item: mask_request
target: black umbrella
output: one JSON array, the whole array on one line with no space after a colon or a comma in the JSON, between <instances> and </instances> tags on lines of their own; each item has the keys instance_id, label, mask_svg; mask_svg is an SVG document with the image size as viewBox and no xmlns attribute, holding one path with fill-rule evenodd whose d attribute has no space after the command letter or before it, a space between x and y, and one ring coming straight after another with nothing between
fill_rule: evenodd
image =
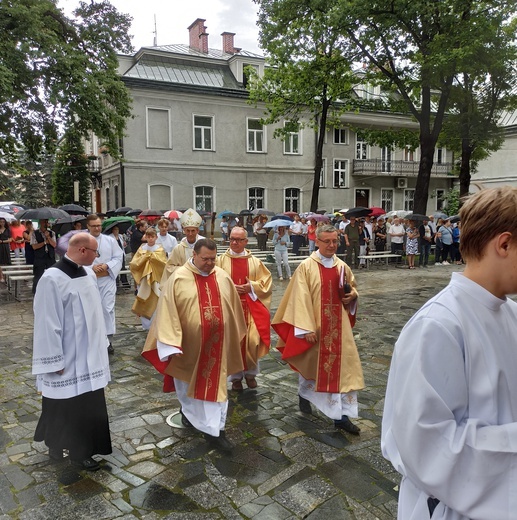
<instances>
[{"instance_id":1,"label":"black umbrella","mask_svg":"<svg viewBox=\"0 0 517 520\"><path fill-rule=\"evenodd\" d=\"M132 210L132 208L130 207L120 207L114 210L114 212L115 215L127 215L128 212ZM138 211L140 211L139 209Z\"/></svg>"},{"instance_id":2,"label":"black umbrella","mask_svg":"<svg viewBox=\"0 0 517 520\"><path fill-rule=\"evenodd\" d=\"M426 215L411 213L404 217L404 219L410 220L421 221L425 220L429 220L429 217Z\"/></svg>"},{"instance_id":3,"label":"black umbrella","mask_svg":"<svg viewBox=\"0 0 517 520\"><path fill-rule=\"evenodd\" d=\"M71 215L88 215L89 213L85 208L79 205L75 204L68 204L61 206L58 208L66 212Z\"/></svg>"},{"instance_id":4,"label":"black umbrella","mask_svg":"<svg viewBox=\"0 0 517 520\"><path fill-rule=\"evenodd\" d=\"M245 209L243 211L242 209L239 213L240 216L252 216L253 214L251 210Z\"/></svg>"},{"instance_id":5,"label":"black umbrella","mask_svg":"<svg viewBox=\"0 0 517 520\"><path fill-rule=\"evenodd\" d=\"M142 210L140 209L132 209L126 213L126 216L137 216L141 214L142 212Z\"/></svg>"},{"instance_id":6,"label":"black umbrella","mask_svg":"<svg viewBox=\"0 0 517 520\"><path fill-rule=\"evenodd\" d=\"M452 223L456 223L460 221L461 220L459 215L453 215L455 216L451 216L448 220Z\"/></svg>"},{"instance_id":7,"label":"black umbrella","mask_svg":"<svg viewBox=\"0 0 517 520\"><path fill-rule=\"evenodd\" d=\"M28 209L20 212L16 214L17 219L22 220L42 220L65 218L69 217L67 212L59 209L47 207L40 207L42 208Z\"/></svg>"},{"instance_id":8,"label":"black umbrella","mask_svg":"<svg viewBox=\"0 0 517 520\"><path fill-rule=\"evenodd\" d=\"M275 212L264 208L259 208L252 210L251 214L252 213L254 215L261 215L272 216L276 214Z\"/></svg>"},{"instance_id":9,"label":"black umbrella","mask_svg":"<svg viewBox=\"0 0 517 520\"><path fill-rule=\"evenodd\" d=\"M58 219L53 223L52 229L57 235L61 236L72 230L74 226L75 222L81 222L82 226L82 229L84 229L84 224L86 220L86 216L82 215L68 215L70 216Z\"/></svg>"},{"instance_id":10,"label":"black umbrella","mask_svg":"<svg viewBox=\"0 0 517 520\"><path fill-rule=\"evenodd\" d=\"M346 218L354 217L358 218L367 216L371 214L371 210L369 208L363 207L356 207L349 209L345 214Z\"/></svg>"}]
</instances>

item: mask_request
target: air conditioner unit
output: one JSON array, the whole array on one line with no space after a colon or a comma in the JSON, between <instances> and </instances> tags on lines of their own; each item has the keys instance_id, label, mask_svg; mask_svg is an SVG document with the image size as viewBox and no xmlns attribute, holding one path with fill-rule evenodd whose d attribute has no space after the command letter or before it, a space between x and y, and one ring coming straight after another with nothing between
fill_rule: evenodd
<instances>
[{"instance_id":1,"label":"air conditioner unit","mask_svg":"<svg viewBox=\"0 0 517 520\"><path fill-rule=\"evenodd\" d=\"M396 181L396 187L400 189L407 188L407 179L405 178L397 178Z\"/></svg>"}]
</instances>

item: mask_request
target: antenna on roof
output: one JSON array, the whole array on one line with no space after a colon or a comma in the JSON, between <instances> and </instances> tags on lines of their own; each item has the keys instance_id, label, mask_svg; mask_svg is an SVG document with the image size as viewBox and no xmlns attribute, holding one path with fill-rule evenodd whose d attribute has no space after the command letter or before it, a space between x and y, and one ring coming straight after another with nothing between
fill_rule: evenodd
<instances>
[{"instance_id":1,"label":"antenna on roof","mask_svg":"<svg viewBox=\"0 0 517 520\"><path fill-rule=\"evenodd\" d=\"M157 30L156 17L156 13L154 16L154 30L153 35L154 33L153 46L156 47L157 45Z\"/></svg>"}]
</instances>

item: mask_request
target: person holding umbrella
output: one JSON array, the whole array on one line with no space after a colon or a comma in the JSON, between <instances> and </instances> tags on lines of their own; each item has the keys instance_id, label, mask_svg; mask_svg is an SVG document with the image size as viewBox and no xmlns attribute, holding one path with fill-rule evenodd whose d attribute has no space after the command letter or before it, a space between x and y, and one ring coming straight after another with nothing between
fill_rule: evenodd
<instances>
[{"instance_id":1,"label":"person holding umbrella","mask_svg":"<svg viewBox=\"0 0 517 520\"><path fill-rule=\"evenodd\" d=\"M34 252L33 275L33 280L32 293L35 294L39 280L45 271L50 267L56 263L55 254L55 249L57 244L55 234L49 227L48 219L41 219L39 222L39 227L32 235L30 244L32 247Z\"/></svg>"},{"instance_id":2,"label":"person holding umbrella","mask_svg":"<svg viewBox=\"0 0 517 520\"><path fill-rule=\"evenodd\" d=\"M283 281L282 263L286 272L286 276L290 281L291 277L291 272L288 260L288 250L290 242L290 238L286 226L278 226L273 237L274 254L278 272L279 280Z\"/></svg>"},{"instance_id":3,"label":"person holding umbrella","mask_svg":"<svg viewBox=\"0 0 517 520\"><path fill-rule=\"evenodd\" d=\"M5 281L2 270L2 266L11 265L10 248L10 244L11 238L9 229L6 218L0 217L0 283Z\"/></svg>"}]
</instances>

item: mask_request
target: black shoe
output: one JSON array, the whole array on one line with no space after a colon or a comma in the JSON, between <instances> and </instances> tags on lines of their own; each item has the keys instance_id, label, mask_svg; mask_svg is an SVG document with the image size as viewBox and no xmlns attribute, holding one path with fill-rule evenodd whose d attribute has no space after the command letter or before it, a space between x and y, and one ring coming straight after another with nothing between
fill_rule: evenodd
<instances>
[{"instance_id":1,"label":"black shoe","mask_svg":"<svg viewBox=\"0 0 517 520\"><path fill-rule=\"evenodd\" d=\"M53 460L59 461L63 459L63 451L62 449L54 448L49 448L49 457Z\"/></svg>"},{"instance_id":2,"label":"black shoe","mask_svg":"<svg viewBox=\"0 0 517 520\"><path fill-rule=\"evenodd\" d=\"M212 447L221 451L229 453L233 450L234 446L226 437L224 429L220 433L219 437L212 436L205 433L204 436L205 439Z\"/></svg>"},{"instance_id":3,"label":"black shoe","mask_svg":"<svg viewBox=\"0 0 517 520\"><path fill-rule=\"evenodd\" d=\"M188 428L194 427L193 426L186 416L183 413L181 409L180 411L181 417L181 421L182 425Z\"/></svg>"},{"instance_id":4,"label":"black shoe","mask_svg":"<svg viewBox=\"0 0 517 520\"><path fill-rule=\"evenodd\" d=\"M355 435L359 435L360 429L357 425L353 424L348 417L349 416L343 415L341 419L342 420L338 420L334 421L335 427L347 431L347 432Z\"/></svg>"},{"instance_id":5,"label":"black shoe","mask_svg":"<svg viewBox=\"0 0 517 520\"><path fill-rule=\"evenodd\" d=\"M302 413L311 414L312 414L312 409L310 401L309 401L301 396L299 396L299 408Z\"/></svg>"},{"instance_id":6,"label":"black shoe","mask_svg":"<svg viewBox=\"0 0 517 520\"><path fill-rule=\"evenodd\" d=\"M111 343L110 343L107 349L109 355L113 355L114 353L114 348Z\"/></svg>"},{"instance_id":7,"label":"black shoe","mask_svg":"<svg viewBox=\"0 0 517 520\"><path fill-rule=\"evenodd\" d=\"M92 458L91 457L81 461L71 460L72 465L88 471L96 471L100 469L100 467L99 463Z\"/></svg>"}]
</instances>

